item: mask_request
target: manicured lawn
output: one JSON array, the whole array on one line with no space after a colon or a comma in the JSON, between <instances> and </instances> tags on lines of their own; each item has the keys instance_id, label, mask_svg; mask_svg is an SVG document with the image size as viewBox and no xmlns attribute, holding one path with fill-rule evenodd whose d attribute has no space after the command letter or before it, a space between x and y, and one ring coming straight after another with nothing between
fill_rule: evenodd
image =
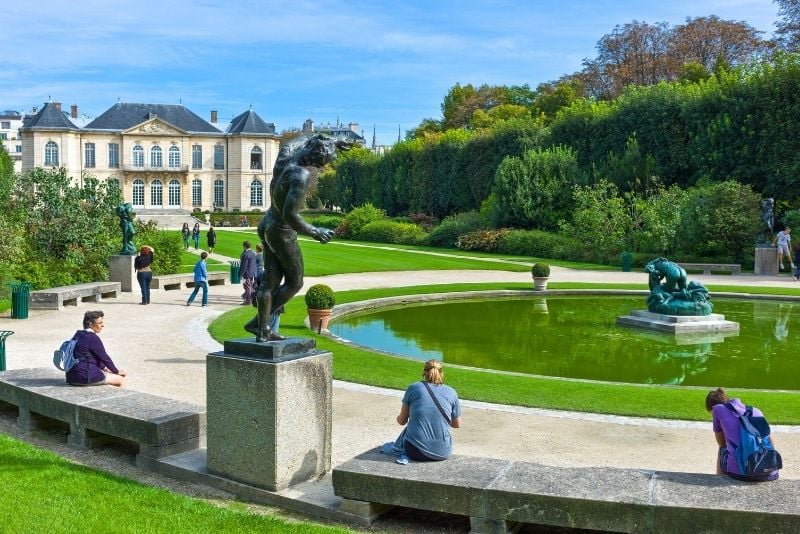
<instances>
[{"instance_id":1,"label":"manicured lawn","mask_svg":"<svg viewBox=\"0 0 800 534\"><path fill-rule=\"evenodd\" d=\"M2 493L0 500L0 532L77 533L109 532L122 533L171 533L181 532L204 533L228 532L325 533L344 533L350 530L303 522L290 522L276 517L251 513L240 503L225 503L218 506L72 463L54 454L0 434L0 486Z\"/></svg>"},{"instance_id":2,"label":"manicured lawn","mask_svg":"<svg viewBox=\"0 0 800 534\"><path fill-rule=\"evenodd\" d=\"M504 404L636 416L705 421L708 417L703 404L708 389L674 386L613 384L528 376L522 376L449 367L446 371L447 382L456 388L462 398ZM336 342L324 336L318 336L303 326L306 311L302 297L297 297L286 306L279 331L286 336L316 337L318 348L332 351L334 355L334 378L342 380L402 390L419 376L420 362L383 355ZM342 303L391 296L472 290L531 289L529 283L491 283L442 285L348 291L336 293L337 303ZM735 396L741 395L770 415L770 422L785 424L800 424L800 392L770 392L735 390L729 392ZM253 316L253 309L238 308L225 313L210 325L211 335L219 341L250 336L242 330L242 325ZM594 284L566 283L550 283L552 289L612 288L617 289L647 289L645 284ZM800 289L757 288L722 286L709 288L713 291L731 291L756 294L783 294L800 295Z\"/></svg>"}]
</instances>

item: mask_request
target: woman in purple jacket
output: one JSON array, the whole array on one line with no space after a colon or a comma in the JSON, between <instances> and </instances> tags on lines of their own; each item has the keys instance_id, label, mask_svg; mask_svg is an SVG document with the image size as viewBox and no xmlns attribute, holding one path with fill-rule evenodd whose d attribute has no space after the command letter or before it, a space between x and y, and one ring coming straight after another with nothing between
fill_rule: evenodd
<instances>
[{"instance_id":1,"label":"woman in purple jacket","mask_svg":"<svg viewBox=\"0 0 800 534\"><path fill-rule=\"evenodd\" d=\"M118 369L106 352L103 344L98 335L104 326L104 313L100 311L90 311L85 313L83 320L84 330L78 330L72 338L78 340L74 349L74 354L78 362L71 370L66 373L66 380L68 384L79 386L91 386L107 384L121 387L124 383L124 378L127 374L125 370Z\"/></svg>"}]
</instances>

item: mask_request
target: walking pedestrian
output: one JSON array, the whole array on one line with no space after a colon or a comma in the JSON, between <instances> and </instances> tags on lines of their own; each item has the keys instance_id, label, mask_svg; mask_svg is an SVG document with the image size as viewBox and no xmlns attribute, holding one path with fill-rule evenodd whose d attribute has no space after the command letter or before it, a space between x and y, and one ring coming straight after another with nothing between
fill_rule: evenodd
<instances>
[{"instance_id":1,"label":"walking pedestrian","mask_svg":"<svg viewBox=\"0 0 800 534\"><path fill-rule=\"evenodd\" d=\"M204 250L200 255L200 259L196 264L194 268L194 289L188 300L186 305L190 306L193 302L199 290L202 289L203 293L201 302L203 307L208 307L208 301L207 269L206 262L208 255Z\"/></svg>"}]
</instances>

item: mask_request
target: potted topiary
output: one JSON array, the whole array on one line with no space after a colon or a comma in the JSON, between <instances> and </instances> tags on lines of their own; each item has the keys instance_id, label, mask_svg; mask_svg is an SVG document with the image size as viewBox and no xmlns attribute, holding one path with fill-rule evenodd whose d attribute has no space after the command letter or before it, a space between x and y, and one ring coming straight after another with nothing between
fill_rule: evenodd
<instances>
[{"instance_id":1,"label":"potted topiary","mask_svg":"<svg viewBox=\"0 0 800 534\"><path fill-rule=\"evenodd\" d=\"M535 263L532 267L531 271L534 281L534 290L547 290L547 282L549 278L550 272L550 265L543 263Z\"/></svg>"},{"instance_id":2,"label":"potted topiary","mask_svg":"<svg viewBox=\"0 0 800 534\"><path fill-rule=\"evenodd\" d=\"M305 300L307 307L310 328L319 332L324 329L327 329L330 318L335 302L335 296L333 290L328 286L324 284L315 284L309 288L305 295Z\"/></svg>"}]
</instances>

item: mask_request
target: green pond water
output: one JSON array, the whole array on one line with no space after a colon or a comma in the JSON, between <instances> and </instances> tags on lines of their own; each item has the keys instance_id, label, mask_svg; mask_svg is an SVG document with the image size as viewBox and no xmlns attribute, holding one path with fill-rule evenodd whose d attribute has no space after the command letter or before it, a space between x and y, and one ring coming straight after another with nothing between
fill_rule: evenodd
<instances>
[{"instance_id":1,"label":"green pond water","mask_svg":"<svg viewBox=\"0 0 800 534\"><path fill-rule=\"evenodd\" d=\"M435 358L452 364L540 375L622 382L799 390L800 386L800 325L795 324L800 305L786 302L721 299L714 299L714 313L723 313L727 319L740 323L740 334L728 337L712 334L687 338L616 326L616 317L635 309L646 309L642 297L554 297L541 298L452 301L381 309L341 318L331 324L330 329L336 335L361 345L422 360Z\"/></svg>"}]
</instances>

